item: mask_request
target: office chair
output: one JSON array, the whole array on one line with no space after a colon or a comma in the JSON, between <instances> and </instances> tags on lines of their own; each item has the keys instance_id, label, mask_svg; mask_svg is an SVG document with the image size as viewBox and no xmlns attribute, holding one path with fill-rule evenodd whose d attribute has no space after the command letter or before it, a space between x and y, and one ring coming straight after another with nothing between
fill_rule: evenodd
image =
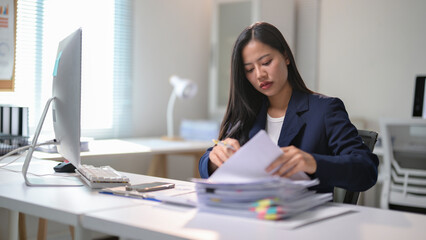
<instances>
[{"instance_id":1,"label":"office chair","mask_svg":"<svg viewBox=\"0 0 426 240\"><path fill-rule=\"evenodd\" d=\"M372 151L373 151L377 140L378 134L377 132L365 130L358 130L358 133L362 139L364 144ZM344 191L344 196L343 203L351 204L356 205L358 201L359 196L360 192L353 192L341 189L336 190ZM336 193L336 191L335 190L335 195Z\"/></svg>"}]
</instances>

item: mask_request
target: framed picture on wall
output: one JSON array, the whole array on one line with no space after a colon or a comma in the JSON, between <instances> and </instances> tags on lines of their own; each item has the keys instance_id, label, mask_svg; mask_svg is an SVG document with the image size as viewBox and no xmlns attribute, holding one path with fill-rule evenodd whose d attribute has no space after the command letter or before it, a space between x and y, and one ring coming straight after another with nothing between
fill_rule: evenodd
<instances>
[{"instance_id":1,"label":"framed picture on wall","mask_svg":"<svg viewBox=\"0 0 426 240\"><path fill-rule=\"evenodd\" d=\"M14 91L15 65L16 39L16 22L17 4L17 0L0 0L0 91Z\"/></svg>"}]
</instances>

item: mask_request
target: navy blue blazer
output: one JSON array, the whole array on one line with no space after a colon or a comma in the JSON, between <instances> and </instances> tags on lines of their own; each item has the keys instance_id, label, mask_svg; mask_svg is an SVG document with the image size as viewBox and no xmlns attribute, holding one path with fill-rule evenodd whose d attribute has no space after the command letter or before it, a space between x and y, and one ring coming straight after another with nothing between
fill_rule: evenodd
<instances>
[{"instance_id":1,"label":"navy blue blazer","mask_svg":"<svg viewBox=\"0 0 426 240\"><path fill-rule=\"evenodd\" d=\"M313 188L319 192L332 192L335 186L352 191L364 191L372 187L377 181L378 169L378 159L362 141L355 127L350 121L344 105L340 99L317 94L309 94L294 90L288 106L278 142L279 147L293 145L308 153L312 154L317 163L317 171L309 177L319 179L320 184ZM252 128L249 133L249 138L253 137L260 129L265 129L267 112L267 105L265 102L262 107ZM209 148L201 158L199 164L199 171L202 178L208 178L209 153L213 148Z\"/></svg>"}]
</instances>

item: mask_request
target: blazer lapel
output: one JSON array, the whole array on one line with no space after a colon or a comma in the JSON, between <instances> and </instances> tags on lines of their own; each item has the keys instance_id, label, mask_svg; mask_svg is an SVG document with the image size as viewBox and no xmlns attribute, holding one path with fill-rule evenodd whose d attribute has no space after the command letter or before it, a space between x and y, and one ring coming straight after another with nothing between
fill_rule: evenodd
<instances>
[{"instance_id":1,"label":"blazer lapel","mask_svg":"<svg viewBox=\"0 0 426 240\"><path fill-rule=\"evenodd\" d=\"M309 103L308 94L299 91L293 90L293 93L289 103L288 109L287 109L283 125L281 131L278 143L280 147L288 146L297 135L302 128L306 124L305 120L301 114L309 109Z\"/></svg>"}]
</instances>

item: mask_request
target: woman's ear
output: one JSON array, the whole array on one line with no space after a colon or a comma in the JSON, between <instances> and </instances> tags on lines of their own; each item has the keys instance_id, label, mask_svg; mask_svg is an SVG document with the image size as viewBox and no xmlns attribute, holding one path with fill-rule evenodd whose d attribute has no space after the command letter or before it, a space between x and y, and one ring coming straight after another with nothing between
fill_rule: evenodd
<instances>
[{"instance_id":1,"label":"woman's ear","mask_svg":"<svg viewBox=\"0 0 426 240\"><path fill-rule=\"evenodd\" d=\"M287 54L285 51L283 55L285 60L286 65L289 65L290 63L290 59L289 59Z\"/></svg>"},{"instance_id":2,"label":"woman's ear","mask_svg":"<svg viewBox=\"0 0 426 240\"><path fill-rule=\"evenodd\" d=\"M290 63L290 62L289 58L285 58L286 65L289 65Z\"/></svg>"}]
</instances>

